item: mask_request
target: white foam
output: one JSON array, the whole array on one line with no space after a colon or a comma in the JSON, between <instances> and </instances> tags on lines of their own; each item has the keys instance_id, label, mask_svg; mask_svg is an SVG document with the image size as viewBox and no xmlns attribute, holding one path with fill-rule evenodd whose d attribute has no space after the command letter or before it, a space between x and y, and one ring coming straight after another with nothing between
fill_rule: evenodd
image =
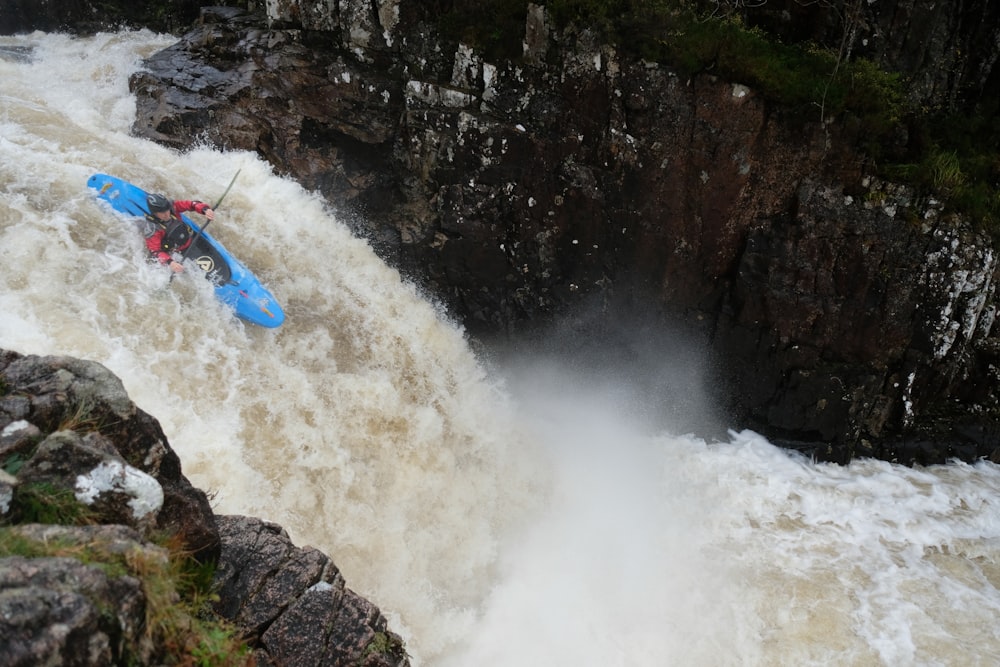
<instances>
[{"instance_id":1,"label":"white foam","mask_svg":"<svg viewBox=\"0 0 1000 667\"><path fill-rule=\"evenodd\" d=\"M508 385L477 361L457 329L327 211L321 202L250 154L198 149L181 154L128 135L134 106L126 81L140 58L171 41L146 32L77 39L54 35L0 38L0 45L38 45L31 64L0 60L0 264L0 346L27 353L72 355L101 361L119 375L136 404L158 418L192 482L213 493L217 511L256 515L282 524L298 544L316 546L334 558L350 587L373 599L405 637L415 665L629 665L985 664L1000 661L998 575L1000 474L992 464L911 470L877 462L817 466L777 449L752 432L738 432L718 443L671 434L677 418L657 395L661 382L604 381L591 390L561 367L534 365L534 373ZM243 324L215 299L208 284L187 275L167 285L163 270L145 263L142 244L128 223L97 203L84 185L89 174L102 170L178 197L214 200L241 169L211 231L266 282L286 309L288 322L273 332ZM645 360L674 384L673 399L694 398L682 412L697 413L702 379L660 364L662 357Z\"/></svg>"}]
</instances>

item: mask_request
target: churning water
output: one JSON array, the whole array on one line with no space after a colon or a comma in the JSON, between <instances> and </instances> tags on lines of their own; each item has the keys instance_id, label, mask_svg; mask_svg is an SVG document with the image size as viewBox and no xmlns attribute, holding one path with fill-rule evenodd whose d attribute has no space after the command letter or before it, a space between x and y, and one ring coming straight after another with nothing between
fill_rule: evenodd
<instances>
[{"instance_id":1,"label":"churning water","mask_svg":"<svg viewBox=\"0 0 1000 667\"><path fill-rule=\"evenodd\" d=\"M988 463L909 469L872 460L840 466L813 464L774 447L752 432L733 432L718 442L683 434L633 406L657 406L656 383L630 386L627 372L602 384L553 359L513 358L493 366L476 358L462 332L331 215L319 198L275 174L253 154L201 148L179 153L129 135L135 107L126 82L144 58L173 40L144 31L77 38L48 33L0 39L0 347L28 354L64 354L100 361L120 376L136 404L159 419L190 480L213 494L217 512L258 515L284 525L299 546L312 545L331 555L352 587L378 604L407 640L414 664L453 667L736 665L996 665L1000 658L1000 469ZM239 169L240 174L211 231L273 291L289 318L278 331L244 325L216 300L208 283L187 274L169 284L164 270L148 264L132 222L114 214L85 187L92 172L110 173L177 198L216 199ZM678 373L673 393L699 395L697 375Z\"/></svg>"}]
</instances>

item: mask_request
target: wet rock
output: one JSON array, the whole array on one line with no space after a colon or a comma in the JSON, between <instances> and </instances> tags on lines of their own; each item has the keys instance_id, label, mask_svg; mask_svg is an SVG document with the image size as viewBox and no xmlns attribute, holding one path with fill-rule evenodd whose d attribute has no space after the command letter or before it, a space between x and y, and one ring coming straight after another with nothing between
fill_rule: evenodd
<instances>
[{"instance_id":1,"label":"wet rock","mask_svg":"<svg viewBox=\"0 0 1000 667\"><path fill-rule=\"evenodd\" d=\"M948 427L949 419L973 414L986 422L1000 416L993 324L996 310L994 242L958 218L940 216L940 205L864 175L852 124L829 123L772 105L741 82L726 82L706 73L684 78L663 66L621 54L584 29L552 30L538 6L527 14L525 61L488 61L468 45L443 43L418 15L381 27L388 37L370 42L350 37L370 33L376 12L329 15L335 27L307 31L288 2L281 15L216 17L149 61L132 82L139 99L135 133L181 147L204 135L219 145L256 151L305 186L322 192L378 251L448 306L476 338L548 336L548 322L569 321L579 336L627 335L634 320L685 334L703 349L724 419L841 462L861 454L916 461L988 456L995 448Z\"/></svg>"},{"instance_id":2,"label":"wet rock","mask_svg":"<svg viewBox=\"0 0 1000 667\"><path fill-rule=\"evenodd\" d=\"M373 667L402 667L409 664L400 638L388 630L386 620L375 606L346 587L344 579L329 558L314 549L296 547L281 527L258 519L236 516L219 516L218 521L223 547L215 582L221 596L215 611L236 624L255 647L258 664L330 665L335 664L364 664Z\"/></svg>"}]
</instances>

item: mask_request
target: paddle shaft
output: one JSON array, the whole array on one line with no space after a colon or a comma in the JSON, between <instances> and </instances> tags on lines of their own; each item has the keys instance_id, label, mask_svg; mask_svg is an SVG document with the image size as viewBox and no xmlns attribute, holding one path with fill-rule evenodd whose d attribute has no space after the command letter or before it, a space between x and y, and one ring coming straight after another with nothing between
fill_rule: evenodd
<instances>
[{"instance_id":1,"label":"paddle shaft","mask_svg":"<svg viewBox=\"0 0 1000 667\"><path fill-rule=\"evenodd\" d=\"M200 227L192 240L181 254L181 261L183 261L187 253L194 245L205 229L211 224L212 220L208 220L204 225ZM216 210L232 187L241 170L241 169L236 172L229 185L217 201L211 208L214 212Z\"/></svg>"}]
</instances>

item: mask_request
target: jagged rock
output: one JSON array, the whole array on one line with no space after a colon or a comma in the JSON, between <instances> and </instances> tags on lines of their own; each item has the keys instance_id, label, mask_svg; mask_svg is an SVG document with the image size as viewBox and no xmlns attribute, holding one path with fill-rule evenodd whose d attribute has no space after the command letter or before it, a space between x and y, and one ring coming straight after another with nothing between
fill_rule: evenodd
<instances>
[{"instance_id":1,"label":"jagged rock","mask_svg":"<svg viewBox=\"0 0 1000 667\"><path fill-rule=\"evenodd\" d=\"M256 648L255 656L259 665L317 665L364 664L373 667L402 667L409 664L400 638L388 630L386 620L375 606L346 587L343 577L327 556L310 547L296 548L282 527L262 520L238 516L219 516L218 521L222 542L222 553L216 577L220 598L215 611L237 624Z\"/></svg>"},{"instance_id":2,"label":"jagged rock","mask_svg":"<svg viewBox=\"0 0 1000 667\"><path fill-rule=\"evenodd\" d=\"M192 486L182 473L179 458L168 446L158 421L132 404L120 380L101 364L65 357L23 356L11 351L0 351L0 450L0 465L7 467L15 461L27 479L43 482L62 477L65 486L110 515L104 519L176 533L193 552L206 559L215 559L220 543L206 494ZM77 478L91 479L81 488ZM156 481L158 492L144 475Z\"/></svg>"},{"instance_id":3,"label":"jagged rock","mask_svg":"<svg viewBox=\"0 0 1000 667\"><path fill-rule=\"evenodd\" d=\"M77 499L92 508L104 523L128 525L148 534L156 526L155 519L163 504L163 491L156 479L128 465L118 456L113 444L99 434L89 434L84 438L72 430L52 433L39 444L34 453L18 471L19 484L46 484L53 488L62 488L74 494Z\"/></svg>"},{"instance_id":4,"label":"jagged rock","mask_svg":"<svg viewBox=\"0 0 1000 667\"><path fill-rule=\"evenodd\" d=\"M807 181L800 187L794 215L773 220L750 232L720 327L720 346L732 348L728 357L749 365L733 368L734 392L747 410L781 434L808 434L813 441L845 441L845 449L822 457L845 461L858 454L909 463L928 463L953 457L971 459L990 455L996 445L952 429L952 424L970 422L970 414L953 413L953 423L934 423L929 416L940 414L943 396L972 395L972 386L988 387L994 370L976 348L994 325L996 257L989 237L956 220L925 219L921 225L905 222L888 212L900 203L890 197L877 207L832 188ZM988 388L973 399L995 407L996 393ZM979 415L979 429L994 430L992 417Z\"/></svg>"},{"instance_id":5,"label":"jagged rock","mask_svg":"<svg viewBox=\"0 0 1000 667\"><path fill-rule=\"evenodd\" d=\"M27 557L15 555L0 557L0 664L11 667L56 664L70 666L90 666L124 664L148 664L154 650L145 633L146 598L139 580L119 569L104 567L97 559L102 552L118 554L144 552L154 558L167 558L163 549L142 542L138 533L123 526L44 526L35 524L2 529L7 532L31 541L89 550L91 561L86 562L70 557Z\"/></svg>"}]
</instances>

